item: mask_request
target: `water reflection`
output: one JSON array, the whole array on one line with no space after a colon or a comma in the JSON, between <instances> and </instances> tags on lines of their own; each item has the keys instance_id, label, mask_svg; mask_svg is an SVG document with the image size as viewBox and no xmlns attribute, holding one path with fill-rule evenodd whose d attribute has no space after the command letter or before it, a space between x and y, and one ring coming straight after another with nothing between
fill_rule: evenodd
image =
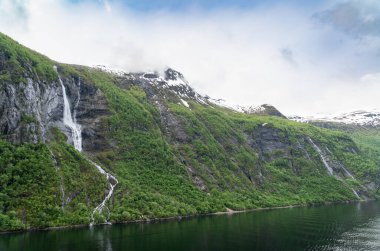
<instances>
[{"instance_id":1,"label":"water reflection","mask_svg":"<svg viewBox=\"0 0 380 251\"><path fill-rule=\"evenodd\" d=\"M101 229L101 231L98 230L100 229L93 227L95 226L90 226L89 229L91 239L95 241L96 242L98 247L100 250L109 251L113 251L111 238L110 236L111 226L109 226L107 225Z\"/></svg>"},{"instance_id":2,"label":"water reflection","mask_svg":"<svg viewBox=\"0 0 380 251\"><path fill-rule=\"evenodd\" d=\"M380 250L380 202L369 202L356 204L323 206L319 207L286 209L266 211L260 211L229 216L225 215L219 216L194 218L180 221L172 221L160 223L124 225L118 225L44 232L38 232L4 235L0 236L0 250L26 250L30 251L45 250L73 251L96 250L114 251L123 250L219 250L271 250L292 250Z\"/></svg>"}]
</instances>

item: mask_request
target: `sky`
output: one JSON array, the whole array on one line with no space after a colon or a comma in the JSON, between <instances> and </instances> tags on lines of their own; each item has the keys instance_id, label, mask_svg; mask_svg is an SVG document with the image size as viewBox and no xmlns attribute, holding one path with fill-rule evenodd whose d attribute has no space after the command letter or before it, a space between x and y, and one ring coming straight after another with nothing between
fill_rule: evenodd
<instances>
[{"instance_id":1,"label":"sky","mask_svg":"<svg viewBox=\"0 0 380 251\"><path fill-rule=\"evenodd\" d=\"M285 0L281 1L271 0L127 0L0 0L0 30L23 44L60 62L87 65L104 65L129 72L136 71L161 71L167 67L171 67L181 72L199 93L226 100L232 104L254 106L266 103L274 105L286 115L299 115L332 114L351 111L380 109L380 0L323 0L309 1Z\"/></svg>"}]
</instances>

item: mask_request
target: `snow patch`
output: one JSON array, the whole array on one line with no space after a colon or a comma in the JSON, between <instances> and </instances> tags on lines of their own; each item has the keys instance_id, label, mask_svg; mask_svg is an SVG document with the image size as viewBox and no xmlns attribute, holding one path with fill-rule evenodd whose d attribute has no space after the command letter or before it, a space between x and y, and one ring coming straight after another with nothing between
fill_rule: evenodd
<instances>
[{"instance_id":1,"label":"snow patch","mask_svg":"<svg viewBox=\"0 0 380 251\"><path fill-rule=\"evenodd\" d=\"M92 68L96 69L109 73L114 74L120 76L126 75L127 74L124 70L108 66L102 65L96 65L92 66Z\"/></svg>"},{"instance_id":2,"label":"snow patch","mask_svg":"<svg viewBox=\"0 0 380 251\"><path fill-rule=\"evenodd\" d=\"M227 101L223 99L216 99L208 97L205 98L211 103L217 105L221 107L227 108L234 111L239 112L243 112L243 107L241 106L236 105Z\"/></svg>"},{"instance_id":3,"label":"snow patch","mask_svg":"<svg viewBox=\"0 0 380 251\"><path fill-rule=\"evenodd\" d=\"M357 111L349 113L338 114L332 115L309 116L305 117L297 116L289 116L288 118L295 121L305 123L313 122L314 121L331 122L347 124L366 126L380 126L380 112L375 110L370 112L366 111Z\"/></svg>"},{"instance_id":4,"label":"snow patch","mask_svg":"<svg viewBox=\"0 0 380 251\"><path fill-rule=\"evenodd\" d=\"M186 101L182 99L181 100L182 104L188 108L190 107L187 101Z\"/></svg>"}]
</instances>

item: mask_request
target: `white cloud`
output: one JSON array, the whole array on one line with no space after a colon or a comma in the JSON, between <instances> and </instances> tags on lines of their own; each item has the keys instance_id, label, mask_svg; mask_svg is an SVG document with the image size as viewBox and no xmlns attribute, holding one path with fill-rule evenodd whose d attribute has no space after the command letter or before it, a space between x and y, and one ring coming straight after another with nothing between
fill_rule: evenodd
<instances>
[{"instance_id":1,"label":"white cloud","mask_svg":"<svg viewBox=\"0 0 380 251\"><path fill-rule=\"evenodd\" d=\"M103 5L87 2L75 5L65 3L60 0L25 0L22 6L24 21L16 20L14 7L6 7L12 0L0 0L0 30L28 46L43 53L56 60L70 63L90 65L103 64L131 71L154 69L159 70L166 66L170 66L182 72L197 90L215 97L222 98L244 105L270 103L276 106L286 114L311 114L317 112L326 112L349 111L365 104L368 109L380 108L380 101L370 101L366 96L372 96L377 87L369 86L358 79L367 72L372 72L375 64L373 53L377 48L378 40L357 41L337 32L332 28L321 26L311 18L313 11L282 5L245 10L234 9L210 11L192 10L185 12L169 12L163 11L144 13L131 11L114 2L103 1Z\"/></svg>"},{"instance_id":2,"label":"white cloud","mask_svg":"<svg viewBox=\"0 0 380 251\"><path fill-rule=\"evenodd\" d=\"M367 83L376 84L380 86L380 72L378 73L373 73L367 74L361 77L360 79L362 82Z\"/></svg>"}]
</instances>

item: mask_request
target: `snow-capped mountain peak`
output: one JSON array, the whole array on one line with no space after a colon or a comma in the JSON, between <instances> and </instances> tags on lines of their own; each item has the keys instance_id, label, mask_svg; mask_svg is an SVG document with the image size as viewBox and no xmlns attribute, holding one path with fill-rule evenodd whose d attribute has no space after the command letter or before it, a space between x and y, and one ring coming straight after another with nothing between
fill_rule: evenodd
<instances>
[{"instance_id":1,"label":"snow-capped mountain peak","mask_svg":"<svg viewBox=\"0 0 380 251\"><path fill-rule=\"evenodd\" d=\"M261 115L266 115L286 117L271 105L265 104L258 106L243 106L234 104L222 99L217 99L209 97L210 96L200 94L193 89L182 73L171 68L167 68L162 74L156 71L147 72L127 73L124 71L101 65L94 66L94 68L110 73L115 74L120 77L125 78L131 81L136 81L145 86L153 86L165 89L177 95L183 105L189 108L190 107L186 99L195 101L203 105L216 105L222 107L241 113Z\"/></svg>"}]
</instances>

